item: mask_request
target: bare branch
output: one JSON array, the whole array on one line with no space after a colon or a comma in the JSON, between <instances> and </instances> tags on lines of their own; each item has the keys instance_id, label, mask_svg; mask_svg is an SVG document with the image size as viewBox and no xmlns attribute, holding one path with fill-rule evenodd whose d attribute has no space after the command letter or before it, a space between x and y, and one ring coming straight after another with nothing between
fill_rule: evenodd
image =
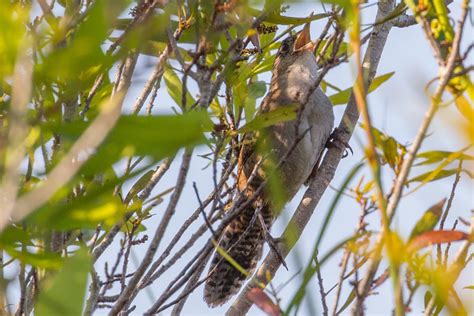
<instances>
[{"instance_id":1,"label":"bare branch","mask_svg":"<svg viewBox=\"0 0 474 316\"><path fill-rule=\"evenodd\" d=\"M334 176L337 167L343 155L343 149L335 147L328 150L316 175L312 180L290 222L282 236L285 237L290 229L299 236L308 222L323 194ZM374 76L389 32L391 28L390 22L376 26L369 40L368 48L363 62L367 87L369 86ZM355 101L354 96L352 95L339 126L342 131L341 140L347 143L351 136L359 117L359 113ZM257 280L265 285L269 282L267 275L274 276L280 265L278 258L274 253L269 253L259 268L256 275ZM248 284L235 301L227 312L228 315L245 315L253 304L247 298L247 294L252 285ZM391 1L379 3L379 10L377 14L377 18L382 18L391 11L392 7ZM283 247L282 253L286 256L297 241L295 240Z\"/></svg>"},{"instance_id":2,"label":"bare branch","mask_svg":"<svg viewBox=\"0 0 474 316\"><path fill-rule=\"evenodd\" d=\"M176 206L181 196L185 183L192 155L192 149L186 149L177 180L176 185L167 208L163 214L162 219L155 232L154 236L140 265L135 273L121 294L119 298L110 312L110 315L118 315L123 309L128 307L128 305L133 299L132 293L135 292L136 287L146 270L150 265L163 237L171 218L175 214Z\"/></svg>"},{"instance_id":3,"label":"bare branch","mask_svg":"<svg viewBox=\"0 0 474 316\"><path fill-rule=\"evenodd\" d=\"M459 50L460 41L462 37L462 32L467 13L467 0L465 0L461 20L458 24L451 51L438 86L434 94L429 108L425 114L425 118L422 122L412 145L408 151L394 185L394 189L387 207L387 214L391 222L401 197L407 179L417 153L424 139L428 129L441 101L441 97L452 75ZM358 287L360 295L353 312L359 316L362 312L363 301L369 292L374 278L380 262L380 255L383 245L384 239L382 234L380 234L375 246L375 256L371 261L364 278Z\"/></svg>"},{"instance_id":4,"label":"bare branch","mask_svg":"<svg viewBox=\"0 0 474 316\"><path fill-rule=\"evenodd\" d=\"M55 168L48 174L48 178L36 189L24 195L16 202L12 216L13 221L19 221L25 217L47 201L59 188L68 183L71 178L77 173L86 160L84 159L77 159L78 155L85 152L90 152L99 146L116 123L121 114L122 103L130 85L131 80L131 76L135 67L136 59L131 59L124 76L123 85L119 88L118 92L102 105L100 113L94 121L89 126L75 143L67 154ZM0 226L0 230L4 228L7 223L7 221Z\"/></svg>"}]
</instances>

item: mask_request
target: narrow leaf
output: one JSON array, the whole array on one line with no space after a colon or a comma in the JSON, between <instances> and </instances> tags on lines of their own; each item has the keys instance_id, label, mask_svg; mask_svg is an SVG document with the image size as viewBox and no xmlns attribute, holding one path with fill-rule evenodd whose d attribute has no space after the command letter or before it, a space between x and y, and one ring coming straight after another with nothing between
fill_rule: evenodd
<instances>
[{"instance_id":1,"label":"narrow leaf","mask_svg":"<svg viewBox=\"0 0 474 316\"><path fill-rule=\"evenodd\" d=\"M417 159L424 159L424 160L416 164L416 166L436 163L445 159L452 155L457 154L459 155L457 159L468 160L474 160L474 156L469 155L462 153L466 150L470 148L471 147L466 147L468 148L464 148L457 152L447 151L428 151L421 153L416 156Z\"/></svg>"},{"instance_id":2,"label":"narrow leaf","mask_svg":"<svg viewBox=\"0 0 474 316\"><path fill-rule=\"evenodd\" d=\"M338 315L340 314L347 309L354 300L356 298L356 294L354 288L353 288L350 293L343 305L337 312L336 314Z\"/></svg>"},{"instance_id":3,"label":"narrow leaf","mask_svg":"<svg viewBox=\"0 0 474 316\"><path fill-rule=\"evenodd\" d=\"M124 201L125 206L126 205L135 197L136 197L139 192L143 190L151 178L154 172L154 170L150 170L146 173L136 181L128 193Z\"/></svg>"},{"instance_id":4,"label":"narrow leaf","mask_svg":"<svg viewBox=\"0 0 474 316\"><path fill-rule=\"evenodd\" d=\"M459 169L445 169L447 170L442 170L438 172L435 176L432 176L432 171L425 173L422 174L416 177L409 180L408 183L416 182L420 182L425 183L434 181L448 177L453 175L457 173ZM425 180L428 179L429 177L429 180Z\"/></svg>"},{"instance_id":5,"label":"narrow leaf","mask_svg":"<svg viewBox=\"0 0 474 316\"><path fill-rule=\"evenodd\" d=\"M350 96L352 92L352 87L332 95L329 97L333 105L337 105L346 104L349 100ZM368 91L368 93L372 92L389 79L394 75L394 71L389 73L385 74L375 78L372 83Z\"/></svg>"},{"instance_id":6,"label":"narrow leaf","mask_svg":"<svg viewBox=\"0 0 474 316\"><path fill-rule=\"evenodd\" d=\"M410 240L419 235L426 232L431 231L435 227L439 220L442 214L442 210L444 205L446 201L446 197L439 202L429 208L424 214L421 219L417 222L410 235L409 240Z\"/></svg>"},{"instance_id":7,"label":"narrow leaf","mask_svg":"<svg viewBox=\"0 0 474 316\"><path fill-rule=\"evenodd\" d=\"M41 316L58 315L82 315L83 304L86 291L87 277L90 266L90 258L86 250L82 249L67 261L61 271L55 276L53 280L48 280L40 293L38 302L35 311L35 315Z\"/></svg>"},{"instance_id":8,"label":"narrow leaf","mask_svg":"<svg viewBox=\"0 0 474 316\"><path fill-rule=\"evenodd\" d=\"M465 240L469 239L469 234L461 231L449 230L440 230L438 231L432 231L426 232L413 238L409 243L407 249L409 251L416 251L425 247L435 244L450 243L452 242Z\"/></svg>"},{"instance_id":9,"label":"narrow leaf","mask_svg":"<svg viewBox=\"0 0 474 316\"><path fill-rule=\"evenodd\" d=\"M242 133L257 130L267 127L283 122L290 121L296 118L297 110L297 105L290 105L288 106L284 106L272 111L260 114L259 114L251 121L238 130Z\"/></svg>"},{"instance_id":10,"label":"narrow leaf","mask_svg":"<svg viewBox=\"0 0 474 316\"><path fill-rule=\"evenodd\" d=\"M474 110L472 106L469 103L467 99L464 95L461 94L455 98L455 104L460 113L471 123L474 117Z\"/></svg>"},{"instance_id":11,"label":"narrow leaf","mask_svg":"<svg viewBox=\"0 0 474 316\"><path fill-rule=\"evenodd\" d=\"M15 249L9 245L2 249L4 249L7 252L9 256L18 260L23 263L39 268L50 269L57 269L61 267L62 262L62 258L58 254L52 253L33 253L25 251L19 251Z\"/></svg>"},{"instance_id":12,"label":"narrow leaf","mask_svg":"<svg viewBox=\"0 0 474 316\"><path fill-rule=\"evenodd\" d=\"M247 298L268 315L273 316L277 316L281 315L281 312L278 306L271 300L267 294L263 292L260 288L252 288L247 294Z\"/></svg>"},{"instance_id":13,"label":"narrow leaf","mask_svg":"<svg viewBox=\"0 0 474 316\"><path fill-rule=\"evenodd\" d=\"M182 91L184 87L181 81L173 70L169 68L167 68L164 73L164 78L168 93L178 106L183 107L182 96L183 91ZM187 90L186 92L186 106L188 107L196 102L195 100Z\"/></svg>"},{"instance_id":14,"label":"narrow leaf","mask_svg":"<svg viewBox=\"0 0 474 316\"><path fill-rule=\"evenodd\" d=\"M260 98L261 97L265 95L266 89L266 83L263 81L255 81L257 82L252 82L248 87L248 92L250 97L254 99Z\"/></svg>"},{"instance_id":15,"label":"narrow leaf","mask_svg":"<svg viewBox=\"0 0 474 316\"><path fill-rule=\"evenodd\" d=\"M304 18L298 17L292 17L279 15L274 13L266 14L263 11L249 7L248 6L247 10L250 15L260 18L263 17L263 22L267 22L276 24L291 25L299 25L316 20L322 19L328 16L328 14L315 14L309 17Z\"/></svg>"},{"instance_id":16,"label":"narrow leaf","mask_svg":"<svg viewBox=\"0 0 474 316\"><path fill-rule=\"evenodd\" d=\"M247 277L249 276L249 272L245 269L236 261L221 247L213 240L211 240L217 252L226 260L236 269L241 273Z\"/></svg>"}]
</instances>

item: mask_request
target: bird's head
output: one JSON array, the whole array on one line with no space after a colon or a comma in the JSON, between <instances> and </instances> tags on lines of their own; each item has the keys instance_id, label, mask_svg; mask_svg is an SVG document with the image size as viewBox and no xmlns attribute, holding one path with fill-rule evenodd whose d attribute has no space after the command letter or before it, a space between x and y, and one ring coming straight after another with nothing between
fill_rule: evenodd
<instances>
[{"instance_id":1,"label":"bird's head","mask_svg":"<svg viewBox=\"0 0 474 316\"><path fill-rule=\"evenodd\" d=\"M318 66L314 55L315 43L311 41L310 34L310 25L308 22L304 27L302 31L295 35L290 36L283 41L277 53L273 68L272 83L272 87L279 95L283 94L294 99L293 94L299 91L305 91L315 80L318 70ZM301 93L298 93L297 99L300 99Z\"/></svg>"},{"instance_id":2,"label":"bird's head","mask_svg":"<svg viewBox=\"0 0 474 316\"><path fill-rule=\"evenodd\" d=\"M310 34L310 23L306 23L303 30L296 35L291 35L284 40L281 45L277 54L277 58L282 59L293 59L298 57L304 54L314 54L315 43L311 41Z\"/></svg>"},{"instance_id":3,"label":"bird's head","mask_svg":"<svg viewBox=\"0 0 474 316\"><path fill-rule=\"evenodd\" d=\"M283 41L277 53L274 65L274 69L273 71L274 75L285 76L284 73L290 69L292 65L301 64L306 64L309 68L315 67L317 68L316 58L314 56L315 43L310 39L310 23L307 23L304 27L302 31L295 35L291 35L284 40Z\"/></svg>"}]
</instances>

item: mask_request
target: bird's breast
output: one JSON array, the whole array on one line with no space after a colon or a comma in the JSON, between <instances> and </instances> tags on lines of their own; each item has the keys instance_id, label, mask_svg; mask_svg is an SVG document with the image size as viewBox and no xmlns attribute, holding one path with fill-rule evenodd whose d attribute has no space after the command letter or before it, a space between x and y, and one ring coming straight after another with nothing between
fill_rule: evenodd
<instances>
[{"instance_id":1,"label":"bird's breast","mask_svg":"<svg viewBox=\"0 0 474 316\"><path fill-rule=\"evenodd\" d=\"M288 67L285 86L286 94L292 101L300 103L306 101L311 88L316 81L318 74L318 67L314 57L310 54L306 54L298 59L291 65Z\"/></svg>"},{"instance_id":2,"label":"bird's breast","mask_svg":"<svg viewBox=\"0 0 474 316\"><path fill-rule=\"evenodd\" d=\"M299 120L290 121L277 124L271 127L269 135L271 139L274 157L276 161L281 161L290 150L291 152L280 168L280 172L282 184L287 191L288 198L292 198L310 175L319 157L332 130L334 122L334 117L331 103L325 94L318 87L310 97ZM296 146L292 148L296 141Z\"/></svg>"}]
</instances>

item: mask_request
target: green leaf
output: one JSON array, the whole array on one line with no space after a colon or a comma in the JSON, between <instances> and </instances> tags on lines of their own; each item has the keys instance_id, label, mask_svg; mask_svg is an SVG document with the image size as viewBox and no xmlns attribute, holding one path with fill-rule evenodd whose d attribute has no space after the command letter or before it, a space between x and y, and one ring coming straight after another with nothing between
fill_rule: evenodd
<instances>
[{"instance_id":1,"label":"green leaf","mask_svg":"<svg viewBox=\"0 0 474 316\"><path fill-rule=\"evenodd\" d=\"M419 235L426 232L433 230L441 218L443 207L447 199L442 199L442 200L429 208L424 214L420 220L416 223L410 235L409 240L410 240Z\"/></svg>"},{"instance_id":2,"label":"green leaf","mask_svg":"<svg viewBox=\"0 0 474 316\"><path fill-rule=\"evenodd\" d=\"M394 169L398 161L400 160L398 152L398 145L394 138L390 137L381 143L385 159L392 169Z\"/></svg>"},{"instance_id":3,"label":"green leaf","mask_svg":"<svg viewBox=\"0 0 474 316\"><path fill-rule=\"evenodd\" d=\"M441 299L439 297L435 297L435 304L436 308L432 315L436 316L440 313L444 306ZM432 293L429 291L427 291L424 296L424 308L426 309L428 306L430 302L433 297Z\"/></svg>"},{"instance_id":4,"label":"green leaf","mask_svg":"<svg viewBox=\"0 0 474 316\"><path fill-rule=\"evenodd\" d=\"M254 118L257 111L257 106L256 99L248 97L244 99L243 109L244 107L245 120L247 121L251 121L253 117Z\"/></svg>"},{"instance_id":5,"label":"green leaf","mask_svg":"<svg viewBox=\"0 0 474 316\"><path fill-rule=\"evenodd\" d=\"M474 110L465 96L461 94L461 95L455 97L455 104L460 113L471 123L474 117Z\"/></svg>"},{"instance_id":6,"label":"green leaf","mask_svg":"<svg viewBox=\"0 0 474 316\"><path fill-rule=\"evenodd\" d=\"M167 47L168 43L154 40L148 40L144 39L141 43L137 44L136 43L137 47L132 48L139 51L138 52L141 54L156 57L160 56L165 48ZM185 59L187 61L191 60L188 56L186 50L179 48L181 53ZM122 42L118 41L119 37L110 37L109 40L113 42L117 41L122 44Z\"/></svg>"},{"instance_id":7,"label":"green leaf","mask_svg":"<svg viewBox=\"0 0 474 316\"><path fill-rule=\"evenodd\" d=\"M134 171L119 178L104 178L104 182L99 185L90 185L86 186L85 194L74 199L64 202L64 196L68 194L74 184L65 187L52 197L48 203L41 207L27 218L27 224L34 225L48 229L58 229L62 230L83 229L87 228L94 229L99 223L105 228L110 227L123 219L123 217L127 209L118 196L114 194L115 188L118 184L122 184L126 181L140 174L151 166L147 165L141 168L138 168Z\"/></svg>"},{"instance_id":8,"label":"green leaf","mask_svg":"<svg viewBox=\"0 0 474 316\"><path fill-rule=\"evenodd\" d=\"M168 93L178 106L183 108L182 99L182 95L183 85L181 81L176 74L171 68L166 68L164 74L164 78ZM188 108L197 102L195 100L187 90L186 92L186 107Z\"/></svg>"},{"instance_id":9,"label":"green leaf","mask_svg":"<svg viewBox=\"0 0 474 316\"><path fill-rule=\"evenodd\" d=\"M90 258L86 249L80 249L73 256L68 259L59 273L51 280L46 280L44 287L40 292L37 304L35 310L35 315L41 316L60 315L82 315L83 306L87 283L87 277L91 263Z\"/></svg>"},{"instance_id":10,"label":"green leaf","mask_svg":"<svg viewBox=\"0 0 474 316\"><path fill-rule=\"evenodd\" d=\"M349 100L350 96L352 92L352 87L332 95L329 98L333 104L334 105L346 104ZM368 92L369 93L373 91L393 76L395 72L391 72L377 77L373 80Z\"/></svg>"},{"instance_id":11,"label":"green leaf","mask_svg":"<svg viewBox=\"0 0 474 316\"><path fill-rule=\"evenodd\" d=\"M116 59L120 57L120 55L113 56L104 54L101 47L105 42L111 30L112 22L127 6L127 1L124 0L118 1L107 0L94 2L88 12L86 19L78 24L76 29L71 32L70 38L64 39L63 30L59 28L53 36L55 43L56 50L45 57L44 62L36 65L36 76L53 80L67 81L69 90L79 87L86 86L95 79L98 74L111 67Z\"/></svg>"},{"instance_id":12,"label":"green leaf","mask_svg":"<svg viewBox=\"0 0 474 316\"><path fill-rule=\"evenodd\" d=\"M433 297L430 291L426 291L425 295L424 296L424 308L426 309L428 307L429 303L430 302L432 297Z\"/></svg>"},{"instance_id":13,"label":"green leaf","mask_svg":"<svg viewBox=\"0 0 474 316\"><path fill-rule=\"evenodd\" d=\"M263 81L255 81L257 82L252 82L248 87L249 98L250 97L254 99L257 99L265 95L266 91L266 83Z\"/></svg>"},{"instance_id":14,"label":"green leaf","mask_svg":"<svg viewBox=\"0 0 474 316\"><path fill-rule=\"evenodd\" d=\"M457 152L445 151L429 151L421 153L416 156L417 159L426 159L416 164L416 166L430 164L432 164L443 160L454 154L456 154L457 158L455 159L460 160L474 160L474 157L463 153L465 150L469 149L469 147L461 150Z\"/></svg>"},{"instance_id":15,"label":"green leaf","mask_svg":"<svg viewBox=\"0 0 474 316\"><path fill-rule=\"evenodd\" d=\"M115 162L123 157L137 155L148 156L157 160L173 155L181 148L201 144L207 142L204 133L212 129L212 123L206 111L195 111L180 115L143 116L125 115L120 117L116 125L109 134L104 142L83 166L81 172L92 175L111 166ZM63 136L64 140L73 143L87 127L88 122L74 122L56 127L55 132Z\"/></svg>"},{"instance_id":16,"label":"green leaf","mask_svg":"<svg viewBox=\"0 0 474 316\"><path fill-rule=\"evenodd\" d=\"M11 1L0 1L0 31L0 56L0 90L8 90L8 86L4 81L4 79L12 74L20 50L26 38L25 34L27 30L25 26L27 23L29 15L29 6L25 6L18 4L12 4Z\"/></svg>"},{"instance_id":17,"label":"green leaf","mask_svg":"<svg viewBox=\"0 0 474 316\"><path fill-rule=\"evenodd\" d=\"M406 150L405 146L402 145L392 137L384 133L376 128L372 127L372 132L374 136L375 142L376 147L382 151L384 160L388 163L393 170L395 170L402 160L402 156Z\"/></svg>"},{"instance_id":18,"label":"green leaf","mask_svg":"<svg viewBox=\"0 0 474 316\"><path fill-rule=\"evenodd\" d=\"M12 245L5 247L4 249L11 257L16 259L23 263L36 267L46 269L57 269L61 267L62 263L62 259L59 254L51 253L35 253L19 251L15 249Z\"/></svg>"},{"instance_id":19,"label":"green leaf","mask_svg":"<svg viewBox=\"0 0 474 316\"><path fill-rule=\"evenodd\" d=\"M406 4L402 1L387 15L383 18L378 20L374 23L374 26L379 25L396 18L398 17L407 11L408 8Z\"/></svg>"},{"instance_id":20,"label":"green leaf","mask_svg":"<svg viewBox=\"0 0 474 316\"><path fill-rule=\"evenodd\" d=\"M273 54L273 55L266 58L255 66L254 67L251 72L250 75L252 77L259 74L267 72L271 70L272 70L275 59L275 54Z\"/></svg>"},{"instance_id":21,"label":"green leaf","mask_svg":"<svg viewBox=\"0 0 474 316\"><path fill-rule=\"evenodd\" d=\"M296 118L298 107L297 105L291 105L278 108L272 111L259 114L251 121L238 130L242 133L259 130L282 122L290 121Z\"/></svg>"},{"instance_id":22,"label":"green leaf","mask_svg":"<svg viewBox=\"0 0 474 316\"><path fill-rule=\"evenodd\" d=\"M135 182L124 200L124 204L127 205L132 199L136 197L138 193L142 191L148 183L153 175L154 171L155 170L150 170L143 175Z\"/></svg>"},{"instance_id":23,"label":"green leaf","mask_svg":"<svg viewBox=\"0 0 474 316\"><path fill-rule=\"evenodd\" d=\"M429 182L444 178L451 175L456 173L458 169L454 169L446 170L444 168L454 161L458 159L463 155L461 150L460 152L455 152L447 156L447 158L438 165L435 169L431 171L416 177L408 181L408 183L413 182L422 182L412 191L416 190L425 184ZM462 170L471 176L469 171Z\"/></svg>"},{"instance_id":24,"label":"green leaf","mask_svg":"<svg viewBox=\"0 0 474 316\"><path fill-rule=\"evenodd\" d=\"M283 16L277 13L272 12L268 14L265 14L260 10L249 7L248 6L247 10L249 14L255 17L262 18L263 16L263 22L272 23L282 25L300 25L309 22L325 18L329 16L329 14L316 14L309 17L302 18L300 17L295 17Z\"/></svg>"},{"instance_id":25,"label":"green leaf","mask_svg":"<svg viewBox=\"0 0 474 316\"><path fill-rule=\"evenodd\" d=\"M417 182L421 182L422 184L426 184L426 183L435 181L451 176L457 173L459 169L443 169L445 170L435 171L437 172L432 171L424 173L409 180L408 183ZM465 169L460 170L465 173L470 177L472 178L474 177L472 173Z\"/></svg>"},{"instance_id":26,"label":"green leaf","mask_svg":"<svg viewBox=\"0 0 474 316\"><path fill-rule=\"evenodd\" d=\"M125 207L118 197L113 195L113 188L109 188L106 193L99 191L94 194L88 195L77 199L67 204L60 204L52 202L48 205L37 210L27 221L41 227L68 230L79 228L87 228L94 229L99 223L105 227L109 227L122 219L125 213Z\"/></svg>"},{"instance_id":27,"label":"green leaf","mask_svg":"<svg viewBox=\"0 0 474 316\"><path fill-rule=\"evenodd\" d=\"M344 42L341 42L335 55L335 58L338 58L342 56L351 56L353 52L349 50L349 45L348 43L343 41ZM334 41L330 41L328 48L325 51L323 57L327 59L331 57L333 53L334 45ZM327 42L327 40L323 40L322 39L321 44L315 54L317 55L322 53L322 51L325 46Z\"/></svg>"},{"instance_id":28,"label":"green leaf","mask_svg":"<svg viewBox=\"0 0 474 316\"><path fill-rule=\"evenodd\" d=\"M151 18L145 20L138 24L134 24L133 28L129 28L130 24L126 24L122 25L127 31L124 38L118 42L124 51L133 51L143 53L143 50L147 50L146 46L150 47L150 42L152 42L152 46L163 43L168 44L168 36L166 30L167 26L174 31L178 27L177 22L170 21L170 10L165 9L165 11L160 13L156 12ZM189 32L193 32L189 29L181 34L180 41L185 37L189 37ZM113 36L108 39L113 42ZM157 52L155 50L155 53L150 55L156 56ZM161 47L161 52L165 47ZM172 57L173 53L169 55ZM122 21L126 22L127 20Z\"/></svg>"},{"instance_id":29,"label":"green leaf","mask_svg":"<svg viewBox=\"0 0 474 316\"><path fill-rule=\"evenodd\" d=\"M340 314L349 307L356 297L356 293L354 287L349 294L346 300L339 310L338 310L336 314L338 315Z\"/></svg>"},{"instance_id":30,"label":"green leaf","mask_svg":"<svg viewBox=\"0 0 474 316\"><path fill-rule=\"evenodd\" d=\"M4 248L7 246L16 246L18 242L19 243L27 245L33 245L33 244L29 235L28 232L15 225L10 225L0 233L0 248Z\"/></svg>"}]
</instances>

